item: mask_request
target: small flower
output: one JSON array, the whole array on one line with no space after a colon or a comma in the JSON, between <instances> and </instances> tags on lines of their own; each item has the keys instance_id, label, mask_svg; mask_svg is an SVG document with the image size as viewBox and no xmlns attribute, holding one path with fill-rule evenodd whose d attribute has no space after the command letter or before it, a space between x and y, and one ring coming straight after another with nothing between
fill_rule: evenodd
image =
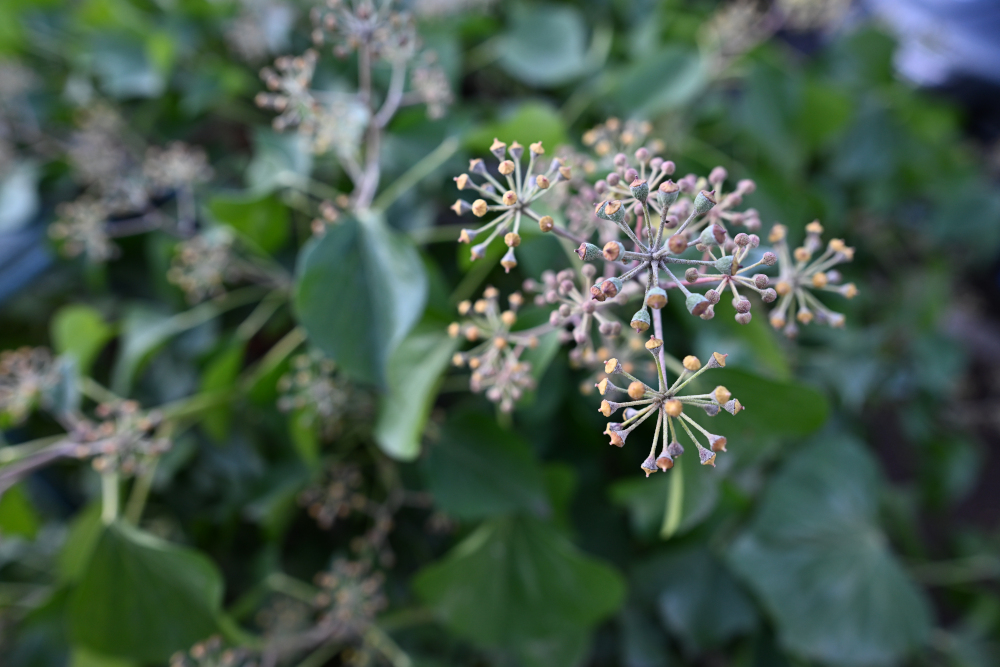
<instances>
[{"instance_id":1,"label":"small flower","mask_svg":"<svg viewBox=\"0 0 1000 667\"><path fill-rule=\"evenodd\" d=\"M359 415L367 414L370 409L368 402L336 374L336 363L315 350L307 354L298 355L291 361L291 370L279 379L278 388L281 393L278 402L279 409L285 412L299 412L297 417L306 421L306 426L316 429L325 440L331 440L341 431L344 419L349 413Z\"/></svg>"},{"instance_id":2,"label":"small flower","mask_svg":"<svg viewBox=\"0 0 1000 667\"><path fill-rule=\"evenodd\" d=\"M672 384L667 384L666 373L660 361L662 341L651 336L644 346L654 358L657 387L653 387L633 375L616 359L609 359L605 364L605 370L610 377L601 381L599 387L603 395L617 395L630 400L616 402L606 399L601 402L600 412L607 418L620 409L625 409L625 420L619 423L609 423L605 431L612 445L622 447L630 433L654 414L658 418L651 448L641 467L647 477L658 470L665 471L673 467L675 457L683 452L683 447L677 442L678 430L683 430L699 451L699 458L703 465L714 465L717 452L726 450L727 438L708 432L685 412L695 408L703 409L710 416L716 416L723 407L734 415L743 408L725 387L719 386L711 393L688 395L680 393L687 385L706 371L724 366L726 355L715 353L703 364L695 357L686 357L681 367L683 371ZM629 380L628 385L616 385L611 380L620 375ZM709 444L706 448L696 437L692 427L702 435ZM655 453L660 444L660 454Z\"/></svg>"},{"instance_id":3,"label":"small flower","mask_svg":"<svg viewBox=\"0 0 1000 667\"><path fill-rule=\"evenodd\" d=\"M336 559L329 571L318 574L315 581L322 591L315 600L315 606L321 610L319 625L324 626L334 640L348 641L360 639L374 620L375 616L386 607L388 602L383 592L384 576L380 573L369 574L369 567L365 562Z\"/></svg>"},{"instance_id":4,"label":"small flower","mask_svg":"<svg viewBox=\"0 0 1000 667\"><path fill-rule=\"evenodd\" d=\"M85 197L76 201L62 203L56 208L57 220L49 226L49 237L61 243L61 252L68 257L85 256L90 262L102 263L118 256L119 248L110 238L107 225L109 212L103 202Z\"/></svg>"},{"instance_id":5,"label":"small flower","mask_svg":"<svg viewBox=\"0 0 1000 667\"><path fill-rule=\"evenodd\" d=\"M189 146L181 142L173 142L165 149L150 147L147 151L142 171L153 189L160 192L167 192L180 187L188 187L208 180L212 175L212 170L208 163L207 156L204 150L198 147Z\"/></svg>"},{"instance_id":6,"label":"small flower","mask_svg":"<svg viewBox=\"0 0 1000 667\"><path fill-rule=\"evenodd\" d=\"M157 411L143 411L135 400L120 400L112 402L99 404L95 411L98 422L82 421L74 426L72 436L79 444L77 458L92 458L92 466L99 472L117 472L129 476L138 475L148 468L151 462L169 450L172 444L170 440L156 434L162 418Z\"/></svg>"},{"instance_id":7,"label":"small flower","mask_svg":"<svg viewBox=\"0 0 1000 667\"><path fill-rule=\"evenodd\" d=\"M544 173L535 173L544 150L539 141L529 146L527 167L522 169L524 149L517 141L509 146L495 138L491 151L499 162L497 169L499 178L493 176L481 159L475 159L470 162L469 172L454 178L459 190L473 190L482 195L466 208L459 199L454 208L460 215L469 209L476 217L483 217L492 212L499 214L481 228L463 230L459 240L469 243L481 233L490 232L483 242L473 247L472 255L473 259L483 256L490 243L501 234L507 239L511 233L519 237L522 221L527 217L537 222L543 231L552 230L552 219L533 210L531 204L550 192L551 183L569 179L571 172L559 159L553 159ZM504 264L507 271L516 266L512 245Z\"/></svg>"},{"instance_id":8,"label":"small flower","mask_svg":"<svg viewBox=\"0 0 1000 667\"><path fill-rule=\"evenodd\" d=\"M344 519L352 513L367 509L371 501L362 493L363 477L358 466L344 463L336 465L329 469L322 483L308 488L299 495L299 503L306 507L309 514L321 528L328 530L333 527L337 519Z\"/></svg>"}]
</instances>

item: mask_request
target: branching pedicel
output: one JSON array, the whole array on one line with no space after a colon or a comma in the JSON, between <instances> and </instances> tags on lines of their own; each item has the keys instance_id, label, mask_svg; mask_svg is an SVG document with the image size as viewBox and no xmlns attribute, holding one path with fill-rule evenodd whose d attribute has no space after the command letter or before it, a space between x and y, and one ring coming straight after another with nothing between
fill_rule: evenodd
<instances>
[{"instance_id":1,"label":"branching pedicel","mask_svg":"<svg viewBox=\"0 0 1000 667\"><path fill-rule=\"evenodd\" d=\"M642 467L647 473L669 469L683 449L676 435L682 429L698 448L701 463L714 466L716 452L725 451L726 438L710 433L683 412L685 407L700 407L711 417L723 409L735 415L744 408L722 385L707 394L685 395L678 393L705 370L725 366L725 355L716 352L704 365L692 355L679 362L664 352L662 314L670 290L679 290L689 313L706 320L714 318L716 306L729 291L738 324L752 321L750 293L756 293L765 304L781 299L769 320L791 338L799 329L785 318L793 310L799 323L817 322L842 327L845 318L820 302L812 290L823 290L851 298L858 292L853 284L840 285L841 275L832 267L852 259L854 250L836 238L822 251L820 222L807 225L805 243L791 252L786 245L787 228L776 223L768 236L774 250L760 248L760 216L755 209L737 210L744 198L757 188L752 180L740 180L732 190L724 189L729 173L717 166L706 179L689 174L673 182L676 166L643 146L634 151L634 165L624 153L609 155L613 148L641 143L650 129L647 123L610 121L585 134L585 143L596 151L594 159L563 151L544 169L539 169L544 150L539 142L530 146L527 168L522 171L523 149L517 142L508 145L496 139L490 149L498 163L495 176L483 160L471 160L469 171L454 178L459 190L473 190L482 196L471 203L460 198L452 208L458 214L497 215L478 229L463 229L459 241L469 243L488 232L482 241L472 246L472 259L484 258L488 245L502 234L508 249L501 262L507 272L517 265L515 254L525 216L537 221L541 232L551 232L577 245L576 254L586 263L580 269L543 273L541 283L525 281L525 292L535 293L535 304L555 306L547 323L523 330L514 329L524 296L511 294L509 310L500 312L498 291L490 286L479 301L461 303L458 312L468 320L451 324L449 333L477 344L472 350L455 355L454 363L472 368L471 389L481 391L507 413L534 381L521 354L547 332L559 331L562 342L575 341L571 362L592 367L603 361L606 375L627 377L629 384L620 387L606 378L596 384L601 394L620 392L632 400L602 402L600 410L606 417L624 408L625 420L606 427L612 445L622 446L635 427L656 414L657 422L653 445ZM640 335L652 327L654 334L644 345L628 346L615 342L622 329L617 310L641 296L641 305L626 321ZM531 205L550 192L566 214L568 229L556 224L555 218L532 209ZM643 347L653 354L653 363L643 365L656 380L649 384L632 374L637 367L629 357ZM575 177L568 163L583 164L585 173L594 173L602 163L612 165L612 171L593 184ZM578 213L584 205L594 212L588 224ZM679 372L675 382L667 383L667 366ZM777 282L763 272L777 265ZM698 441L696 430L709 442L707 448ZM600 238L601 248L588 240L594 234ZM602 344L595 348L594 323ZM602 274L590 262L604 262ZM662 448L655 454L662 431Z\"/></svg>"}]
</instances>

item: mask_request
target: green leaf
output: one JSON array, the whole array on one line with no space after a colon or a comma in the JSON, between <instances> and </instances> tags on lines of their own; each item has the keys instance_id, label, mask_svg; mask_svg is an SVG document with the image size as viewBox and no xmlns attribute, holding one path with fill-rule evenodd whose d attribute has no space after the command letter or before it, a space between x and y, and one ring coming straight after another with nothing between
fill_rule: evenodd
<instances>
[{"instance_id":1,"label":"green leaf","mask_svg":"<svg viewBox=\"0 0 1000 667\"><path fill-rule=\"evenodd\" d=\"M50 326L50 334L54 350L59 354L72 356L76 361L80 374L87 374L94 360L106 344L114 335L114 330L105 323L104 319L96 309L85 305L70 305L62 308L53 316Z\"/></svg>"},{"instance_id":2,"label":"green leaf","mask_svg":"<svg viewBox=\"0 0 1000 667\"><path fill-rule=\"evenodd\" d=\"M273 252L281 248L287 240L291 221L289 209L273 194L241 193L214 196L208 203L208 209L215 220L233 227L243 236L265 252Z\"/></svg>"},{"instance_id":3,"label":"green leaf","mask_svg":"<svg viewBox=\"0 0 1000 667\"><path fill-rule=\"evenodd\" d=\"M408 240L389 229L380 217L370 211L359 218L345 217L338 224L331 226L323 237L310 241L299 254L295 306L297 317L308 333L311 342L336 361L344 372L355 379L385 387L387 383L388 359L422 315L427 291L427 280L419 255Z\"/></svg>"},{"instance_id":4,"label":"green leaf","mask_svg":"<svg viewBox=\"0 0 1000 667\"><path fill-rule=\"evenodd\" d=\"M71 582L77 581L83 574L104 527L101 522L101 502L93 502L74 516L65 542L58 556L57 569L60 581Z\"/></svg>"},{"instance_id":5,"label":"green leaf","mask_svg":"<svg viewBox=\"0 0 1000 667\"><path fill-rule=\"evenodd\" d=\"M562 646L582 646L586 631L617 610L624 600L625 586L621 576L612 568L596 559L581 553L549 526L533 518L521 516L488 521L461 543L441 562L427 566L414 579L414 589L452 631L481 645L489 647L507 646L536 647L546 642L555 642ZM552 651L550 665L573 665L580 657Z\"/></svg>"},{"instance_id":6,"label":"green leaf","mask_svg":"<svg viewBox=\"0 0 1000 667\"><path fill-rule=\"evenodd\" d=\"M186 648L217 631L217 620L222 598L222 579L214 564L200 552L175 546L123 523L115 523L104 529L83 575L71 596L69 614L70 629L74 642L100 654L145 661L165 661L176 651Z\"/></svg>"},{"instance_id":7,"label":"green leaf","mask_svg":"<svg viewBox=\"0 0 1000 667\"><path fill-rule=\"evenodd\" d=\"M689 102L702 91L708 80L705 62L694 52L679 46L670 46L657 53L649 55L623 72L605 75L611 80L612 87L608 97L622 114L629 116L651 116L675 109ZM656 81L655 85L650 85L650 81Z\"/></svg>"},{"instance_id":8,"label":"green leaf","mask_svg":"<svg viewBox=\"0 0 1000 667\"><path fill-rule=\"evenodd\" d=\"M463 412L455 416L443 427L440 441L431 446L424 464L424 477L437 506L446 512L462 519L476 519L514 512L520 510L541 514L548 512L544 475L529 445L514 433L501 428L491 416L472 412Z\"/></svg>"},{"instance_id":9,"label":"green leaf","mask_svg":"<svg viewBox=\"0 0 1000 667\"><path fill-rule=\"evenodd\" d=\"M201 393L210 394L223 391L232 387L243 365L245 345L241 340L227 346L212 358L202 374L201 387ZM206 410L203 414L201 423L206 432L217 442L225 440L229 433L232 414L232 406L228 403Z\"/></svg>"},{"instance_id":10,"label":"green leaf","mask_svg":"<svg viewBox=\"0 0 1000 667\"><path fill-rule=\"evenodd\" d=\"M304 462L311 468L316 468L319 463L320 451L320 441L317 427L315 410L306 407L293 411L288 417L288 428L290 438L296 450Z\"/></svg>"},{"instance_id":11,"label":"green leaf","mask_svg":"<svg viewBox=\"0 0 1000 667\"><path fill-rule=\"evenodd\" d=\"M85 648L75 647L72 652L69 667L133 667L136 663L130 660L105 656L88 651Z\"/></svg>"},{"instance_id":12,"label":"green leaf","mask_svg":"<svg viewBox=\"0 0 1000 667\"><path fill-rule=\"evenodd\" d=\"M878 471L868 452L857 442L844 436L827 435L799 452L769 484L755 518L729 551L729 565L758 596L775 622L782 646L809 659L847 665L895 664L928 641L931 619L926 599L910 580L892 552L878 524Z\"/></svg>"},{"instance_id":13,"label":"green leaf","mask_svg":"<svg viewBox=\"0 0 1000 667\"><path fill-rule=\"evenodd\" d=\"M658 608L663 625L688 648L689 652L701 652L708 648L722 645L734 637L750 633L757 624L757 616L751 601L722 563L704 547L697 546L655 557L636 568L633 578L635 585L655 594Z\"/></svg>"},{"instance_id":14,"label":"green leaf","mask_svg":"<svg viewBox=\"0 0 1000 667\"><path fill-rule=\"evenodd\" d=\"M254 156L246 171L246 186L252 190L260 192L269 192L277 188L285 186L291 181L304 179L311 174L313 162L313 156L307 137L298 133L279 133L267 128L259 128L254 132Z\"/></svg>"},{"instance_id":15,"label":"green leaf","mask_svg":"<svg viewBox=\"0 0 1000 667\"><path fill-rule=\"evenodd\" d=\"M567 132L565 124L558 112L552 105L543 102L532 101L523 103L511 114L496 122L471 132L465 137L465 144L469 149L478 153L486 154L495 137L509 144L516 140L524 145L538 141L542 142L547 151L552 151L558 146L567 142ZM468 249L463 254L468 255Z\"/></svg>"},{"instance_id":16,"label":"green leaf","mask_svg":"<svg viewBox=\"0 0 1000 667\"><path fill-rule=\"evenodd\" d=\"M7 538L15 535L33 539L37 533L41 523L38 514L25 494L23 485L15 485L6 491L0 498L0 539Z\"/></svg>"},{"instance_id":17,"label":"green leaf","mask_svg":"<svg viewBox=\"0 0 1000 667\"><path fill-rule=\"evenodd\" d=\"M509 74L529 85L541 87L560 85L579 77L588 69L586 34L586 23L579 10L568 5L532 4L515 4L510 11L511 27L500 39L499 49L500 57L499 63Z\"/></svg>"},{"instance_id":18,"label":"green leaf","mask_svg":"<svg viewBox=\"0 0 1000 667\"><path fill-rule=\"evenodd\" d=\"M379 446L386 454L400 460L413 460L420 452L421 437L436 396L441 377L447 368L458 343L458 339L452 338L438 327L431 330L413 331L397 348L390 359L388 373L388 392L382 401L375 425L374 435Z\"/></svg>"},{"instance_id":19,"label":"green leaf","mask_svg":"<svg viewBox=\"0 0 1000 667\"><path fill-rule=\"evenodd\" d=\"M638 476L616 482L611 486L610 495L612 502L628 511L631 528L636 535L648 539L654 538L661 533L667 520L668 502L674 485L680 484L679 506L673 511L679 513L671 519L671 529L666 537L684 533L699 525L711 514L718 500L720 476L716 470L699 467L695 448L691 445L684 455L677 459L674 468L664 473L657 473L648 478Z\"/></svg>"}]
</instances>

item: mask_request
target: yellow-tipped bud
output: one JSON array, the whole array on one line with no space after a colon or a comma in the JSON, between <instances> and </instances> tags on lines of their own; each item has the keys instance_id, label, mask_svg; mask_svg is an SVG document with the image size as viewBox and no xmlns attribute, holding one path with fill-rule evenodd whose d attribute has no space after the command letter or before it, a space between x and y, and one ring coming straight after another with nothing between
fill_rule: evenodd
<instances>
[{"instance_id":1,"label":"yellow-tipped bud","mask_svg":"<svg viewBox=\"0 0 1000 667\"><path fill-rule=\"evenodd\" d=\"M458 336L460 332L460 327L459 323L454 322L449 325L447 330L450 337L454 338Z\"/></svg>"},{"instance_id":2,"label":"yellow-tipped bud","mask_svg":"<svg viewBox=\"0 0 1000 667\"><path fill-rule=\"evenodd\" d=\"M728 355L716 352L713 352L711 361L712 361L720 367L725 367L726 363L726 356Z\"/></svg>"},{"instance_id":3,"label":"yellow-tipped bud","mask_svg":"<svg viewBox=\"0 0 1000 667\"><path fill-rule=\"evenodd\" d=\"M501 315L501 319L503 323L507 326L512 326L516 322L517 318L516 314L510 310L506 310Z\"/></svg>"},{"instance_id":4,"label":"yellow-tipped bud","mask_svg":"<svg viewBox=\"0 0 1000 667\"><path fill-rule=\"evenodd\" d=\"M612 374L616 372L621 369L619 362L616 358L612 358L605 362L604 371L608 374Z\"/></svg>"},{"instance_id":5,"label":"yellow-tipped bud","mask_svg":"<svg viewBox=\"0 0 1000 667\"><path fill-rule=\"evenodd\" d=\"M719 385L721 386L717 386L713 393L715 400L721 405L722 405L729 401L732 397L731 393L726 387Z\"/></svg>"},{"instance_id":6,"label":"yellow-tipped bud","mask_svg":"<svg viewBox=\"0 0 1000 667\"><path fill-rule=\"evenodd\" d=\"M823 228L821 224L817 219L807 225L805 229L808 233L815 234L823 234Z\"/></svg>"},{"instance_id":7,"label":"yellow-tipped bud","mask_svg":"<svg viewBox=\"0 0 1000 667\"><path fill-rule=\"evenodd\" d=\"M521 241L521 237L516 232L510 232L505 235L504 240L505 244L509 247L515 247L519 246Z\"/></svg>"},{"instance_id":8,"label":"yellow-tipped bud","mask_svg":"<svg viewBox=\"0 0 1000 667\"><path fill-rule=\"evenodd\" d=\"M795 249L793 254L796 261L801 262L805 262L809 260L812 256L812 252L807 248L803 246Z\"/></svg>"},{"instance_id":9,"label":"yellow-tipped bud","mask_svg":"<svg viewBox=\"0 0 1000 667\"><path fill-rule=\"evenodd\" d=\"M813 275L811 280L813 287L820 289L825 287L828 283L828 279L825 273L819 272Z\"/></svg>"},{"instance_id":10,"label":"yellow-tipped bud","mask_svg":"<svg viewBox=\"0 0 1000 667\"><path fill-rule=\"evenodd\" d=\"M814 314L810 310L806 309L802 309L797 313L796 318L800 323L804 324L808 324L812 322L814 318Z\"/></svg>"},{"instance_id":11,"label":"yellow-tipped bud","mask_svg":"<svg viewBox=\"0 0 1000 667\"><path fill-rule=\"evenodd\" d=\"M843 296L849 299L853 298L858 295L858 290L854 283L848 283L841 288L841 292Z\"/></svg>"},{"instance_id":12,"label":"yellow-tipped bud","mask_svg":"<svg viewBox=\"0 0 1000 667\"><path fill-rule=\"evenodd\" d=\"M554 219L550 216L546 215L539 219L539 227L542 232L548 232L552 230L554 226Z\"/></svg>"},{"instance_id":13,"label":"yellow-tipped bud","mask_svg":"<svg viewBox=\"0 0 1000 667\"><path fill-rule=\"evenodd\" d=\"M683 411L683 404L678 399L669 399L664 404L664 410L669 417L679 417Z\"/></svg>"},{"instance_id":14,"label":"yellow-tipped bud","mask_svg":"<svg viewBox=\"0 0 1000 667\"><path fill-rule=\"evenodd\" d=\"M506 149L507 144L505 142L501 142L498 138L494 138L494 140L489 149L492 152L502 151Z\"/></svg>"},{"instance_id":15,"label":"yellow-tipped bud","mask_svg":"<svg viewBox=\"0 0 1000 667\"><path fill-rule=\"evenodd\" d=\"M702 365L699 359L693 355L689 355L684 358L682 363L684 368L688 371L693 372L699 371Z\"/></svg>"},{"instance_id":16,"label":"yellow-tipped bud","mask_svg":"<svg viewBox=\"0 0 1000 667\"><path fill-rule=\"evenodd\" d=\"M629 384L627 391L628 395L634 400L638 400L642 398L646 390L645 384L640 381L634 381Z\"/></svg>"},{"instance_id":17,"label":"yellow-tipped bud","mask_svg":"<svg viewBox=\"0 0 1000 667\"><path fill-rule=\"evenodd\" d=\"M482 217L486 214L488 210L488 206L486 201L482 199L478 199L473 202L472 209L473 214L477 217Z\"/></svg>"},{"instance_id":18,"label":"yellow-tipped bud","mask_svg":"<svg viewBox=\"0 0 1000 667\"><path fill-rule=\"evenodd\" d=\"M479 339L480 333L478 327L473 325L468 327L465 331L465 336L468 341L473 342Z\"/></svg>"},{"instance_id":19,"label":"yellow-tipped bud","mask_svg":"<svg viewBox=\"0 0 1000 667\"><path fill-rule=\"evenodd\" d=\"M504 349L507 345L507 341L505 338L497 336L499 337L494 338L493 343L494 347L498 349Z\"/></svg>"},{"instance_id":20,"label":"yellow-tipped bud","mask_svg":"<svg viewBox=\"0 0 1000 667\"><path fill-rule=\"evenodd\" d=\"M605 417L610 417L613 411L610 403L606 400L602 400L599 410Z\"/></svg>"},{"instance_id":21,"label":"yellow-tipped bud","mask_svg":"<svg viewBox=\"0 0 1000 667\"><path fill-rule=\"evenodd\" d=\"M551 184L549 179L544 175L538 175L536 178L536 184L538 188L544 190L549 188Z\"/></svg>"},{"instance_id":22,"label":"yellow-tipped bud","mask_svg":"<svg viewBox=\"0 0 1000 667\"><path fill-rule=\"evenodd\" d=\"M791 292L791 284L785 281L779 281L774 288L778 295L784 296Z\"/></svg>"},{"instance_id":23,"label":"yellow-tipped bud","mask_svg":"<svg viewBox=\"0 0 1000 667\"><path fill-rule=\"evenodd\" d=\"M513 161L509 160L504 160L499 164L498 171L503 175L509 175L514 172L515 168Z\"/></svg>"},{"instance_id":24,"label":"yellow-tipped bud","mask_svg":"<svg viewBox=\"0 0 1000 667\"><path fill-rule=\"evenodd\" d=\"M457 367L461 367L464 365L465 361L464 355L460 353L455 353L452 358L452 364Z\"/></svg>"},{"instance_id":25,"label":"yellow-tipped bud","mask_svg":"<svg viewBox=\"0 0 1000 667\"><path fill-rule=\"evenodd\" d=\"M545 152L541 141L530 144L529 147L530 151L537 155L541 155L545 154Z\"/></svg>"},{"instance_id":26,"label":"yellow-tipped bud","mask_svg":"<svg viewBox=\"0 0 1000 667\"><path fill-rule=\"evenodd\" d=\"M787 232L787 228L781 224L775 224L770 231L768 238L769 242L776 243L785 239Z\"/></svg>"},{"instance_id":27,"label":"yellow-tipped bud","mask_svg":"<svg viewBox=\"0 0 1000 667\"><path fill-rule=\"evenodd\" d=\"M596 384L597 389L601 395L605 395L608 388L609 382L608 378L605 378Z\"/></svg>"},{"instance_id":28,"label":"yellow-tipped bud","mask_svg":"<svg viewBox=\"0 0 1000 667\"><path fill-rule=\"evenodd\" d=\"M512 206L517 203L518 199L516 194L512 191L506 191L502 197L502 201L505 206Z\"/></svg>"},{"instance_id":29,"label":"yellow-tipped bud","mask_svg":"<svg viewBox=\"0 0 1000 667\"><path fill-rule=\"evenodd\" d=\"M464 300L458 304L457 309L460 315L466 315L472 307L472 302L468 300Z\"/></svg>"},{"instance_id":30,"label":"yellow-tipped bud","mask_svg":"<svg viewBox=\"0 0 1000 667\"><path fill-rule=\"evenodd\" d=\"M469 182L469 176L464 173L454 178L456 185L457 189L464 190L467 186Z\"/></svg>"},{"instance_id":31,"label":"yellow-tipped bud","mask_svg":"<svg viewBox=\"0 0 1000 667\"><path fill-rule=\"evenodd\" d=\"M654 352L662 347L663 341L652 336L648 341L645 342L645 348L650 351Z\"/></svg>"}]
</instances>

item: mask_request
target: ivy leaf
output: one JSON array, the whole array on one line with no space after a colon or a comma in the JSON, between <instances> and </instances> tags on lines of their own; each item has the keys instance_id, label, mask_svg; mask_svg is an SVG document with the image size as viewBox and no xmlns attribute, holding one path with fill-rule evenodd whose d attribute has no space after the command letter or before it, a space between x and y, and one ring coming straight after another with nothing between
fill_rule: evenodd
<instances>
[{"instance_id":1,"label":"ivy leaf","mask_svg":"<svg viewBox=\"0 0 1000 667\"><path fill-rule=\"evenodd\" d=\"M861 445L844 436L825 436L799 452L768 486L755 518L729 551L729 565L757 595L776 623L780 642L785 648L812 660L848 665L898 664L907 653L922 647L930 632L930 617L927 601L906 575L890 548L877 522L879 477L874 463Z\"/></svg>"},{"instance_id":2,"label":"ivy leaf","mask_svg":"<svg viewBox=\"0 0 1000 667\"><path fill-rule=\"evenodd\" d=\"M473 152L485 154L495 137L509 143L515 140L522 142L529 142L541 141L548 151L569 141L565 122L560 115L558 109L547 103L535 101L530 101L519 105L514 112L498 121L470 132L466 137L464 143ZM468 250L463 248L461 255L466 258L469 254Z\"/></svg>"},{"instance_id":3,"label":"ivy leaf","mask_svg":"<svg viewBox=\"0 0 1000 667\"><path fill-rule=\"evenodd\" d=\"M208 209L215 220L230 226L261 250L270 253L280 249L286 243L291 222L289 209L273 194L236 193L214 196L208 204Z\"/></svg>"},{"instance_id":4,"label":"ivy leaf","mask_svg":"<svg viewBox=\"0 0 1000 667\"><path fill-rule=\"evenodd\" d=\"M50 333L54 350L61 355L65 354L74 357L80 374L87 374L93 361L105 345L114 335L114 330L106 323L100 313L92 307L77 304L63 307L53 316L50 326Z\"/></svg>"},{"instance_id":5,"label":"ivy leaf","mask_svg":"<svg viewBox=\"0 0 1000 667\"><path fill-rule=\"evenodd\" d=\"M443 428L440 441L431 446L423 469L428 487L438 507L450 514L463 519L478 519L522 510L544 515L549 511L543 473L528 444L516 435L499 427L491 416L466 411L454 417Z\"/></svg>"},{"instance_id":6,"label":"ivy leaf","mask_svg":"<svg viewBox=\"0 0 1000 667\"><path fill-rule=\"evenodd\" d=\"M388 363L393 352L420 317L426 300L427 280L419 255L408 241L387 227L381 217L370 212L358 217L346 217L328 229L325 235L308 243L299 255L295 301L297 317L308 333L311 342L336 361L344 372L355 379L386 387Z\"/></svg>"},{"instance_id":7,"label":"ivy leaf","mask_svg":"<svg viewBox=\"0 0 1000 667\"><path fill-rule=\"evenodd\" d=\"M582 75L588 67L585 20L579 10L570 6L541 4L518 4L513 6L511 13L511 28L501 39L499 50L501 54L500 65L510 74L524 83L534 86L552 86L566 83Z\"/></svg>"},{"instance_id":8,"label":"ivy leaf","mask_svg":"<svg viewBox=\"0 0 1000 667\"><path fill-rule=\"evenodd\" d=\"M548 525L532 517L518 516L488 521L454 549L445 559L422 570L414 580L414 589L452 631L486 647L516 646L527 652L534 646L584 646L585 632L617 610L624 600L625 586L621 576L609 566L580 552ZM550 658L549 666L576 664L581 656L563 651L544 651Z\"/></svg>"},{"instance_id":9,"label":"ivy leaf","mask_svg":"<svg viewBox=\"0 0 1000 667\"><path fill-rule=\"evenodd\" d=\"M70 632L74 642L100 654L152 662L164 662L176 651L187 648L216 631L223 590L222 578L214 564L201 553L173 545L121 522L104 527L80 580L72 594L69 607Z\"/></svg>"},{"instance_id":10,"label":"ivy leaf","mask_svg":"<svg viewBox=\"0 0 1000 667\"><path fill-rule=\"evenodd\" d=\"M437 393L437 387L442 374L446 370L459 341L449 336L440 328L412 332L398 347L390 360L388 372L388 392L381 404L375 426L374 435L379 446L386 454L401 460L412 460L419 454L422 434Z\"/></svg>"}]
</instances>

